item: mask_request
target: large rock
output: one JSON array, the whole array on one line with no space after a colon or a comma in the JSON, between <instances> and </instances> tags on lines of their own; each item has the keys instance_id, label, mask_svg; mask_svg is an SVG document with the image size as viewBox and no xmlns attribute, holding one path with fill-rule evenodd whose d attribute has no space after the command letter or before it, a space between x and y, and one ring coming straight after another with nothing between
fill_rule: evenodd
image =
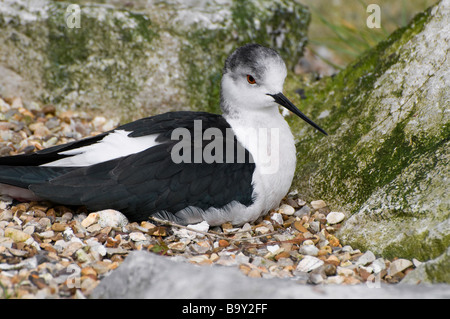
<instances>
[{"instance_id":1,"label":"large rock","mask_svg":"<svg viewBox=\"0 0 450 319\"><path fill-rule=\"evenodd\" d=\"M135 251L130 254L122 264L107 277L103 279L93 292L90 298L172 298L208 298L223 298L227 299L246 298L254 299L259 298L341 298L345 299L352 298L450 298L450 291L448 285L420 286L403 285L399 286L377 284L345 286L334 285L322 286L318 290L315 286L298 284L291 280L283 279L266 279L246 277L236 268L221 266L200 266L182 262L177 262L170 258L142 251Z\"/></svg>"},{"instance_id":2,"label":"large rock","mask_svg":"<svg viewBox=\"0 0 450 319\"><path fill-rule=\"evenodd\" d=\"M73 3L47 1L3 0L0 9L0 94L4 96L17 95L29 100L40 100L45 103L52 103L59 109L67 108L91 111L128 120L172 110L190 109L218 111L220 77L226 56L239 45L252 41L278 48L290 67L296 64L306 40L306 32L310 17L309 12L303 5L284 0L268 1L264 0L240 1L139 1L133 10L128 10L118 1L111 1L115 5L80 3L79 21Z\"/></svg>"},{"instance_id":3,"label":"large rock","mask_svg":"<svg viewBox=\"0 0 450 319\"><path fill-rule=\"evenodd\" d=\"M450 0L444 0L414 18L408 26L395 32L384 42L364 54L360 58L334 77L325 79L306 88L307 99L297 103L331 135L326 137L300 122L292 121L298 143L298 164L294 185L306 198L313 199L319 198L326 199L330 206L344 210L348 218L338 234L342 242L388 257L406 257L427 260L436 258L445 252L450 242L449 146L450 56L449 46L450 38ZM288 86L295 88L294 80Z\"/></svg>"},{"instance_id":4,"label":"large rock","mask_svg":"<svg viewBox=\"0 0 450 319\"><path fill-rule=\"evenodd\" d=\"M448 247L446 251L441 255L439 257L423 263L418 266L414 271L408 273L406 277L402 280L401 284L433 283L438 282L450 282L450 247Z\"/></svg>"}]
</instances>

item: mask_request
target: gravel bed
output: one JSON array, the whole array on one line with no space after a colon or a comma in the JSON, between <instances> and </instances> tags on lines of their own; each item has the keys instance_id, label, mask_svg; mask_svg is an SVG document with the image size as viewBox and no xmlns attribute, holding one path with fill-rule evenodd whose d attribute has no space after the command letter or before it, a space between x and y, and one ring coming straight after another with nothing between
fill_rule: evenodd
<instances>
[{"instance_id":1,"label":"gravel bed","mask_svg":"<svg viewBox=\"0 0 450 319\"><path fill-rule=\"evenodd\" d=\"M145 250L158 254L172 256L200 265L214 264L238 268L247 276L260 278L288 277L302 284L324 285L329 284L353 285L366 282L394 284L400 282L405 275L421 263L416 260L397 259L389 260L374 255L371 251L361 251L348 246L343 246L335 235L346 216L345 212L333 212L323 200L304 202L294 191L286 197L278 208L253 223L237 227L227 224L211 228L203 222L191 229L157 220L130 223L120 212L112 210L90 212L81 207L68 207L45 202L16 202L6 197L0 197L0 298L87 298L98 283L120 265L129 252L135 250ZM0 155L4 156L30 152L95 134L114 128L118 123L101 116L94 117L69 111L57 113L52 105L32 103L25 108L20 98L0 99Z\"/></svg>"}]
</instances>

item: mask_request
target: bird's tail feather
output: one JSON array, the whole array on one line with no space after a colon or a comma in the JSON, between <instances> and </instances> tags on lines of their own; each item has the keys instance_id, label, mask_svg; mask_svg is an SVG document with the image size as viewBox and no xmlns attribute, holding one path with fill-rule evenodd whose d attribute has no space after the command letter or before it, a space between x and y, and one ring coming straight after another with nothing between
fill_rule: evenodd
<instances>
[{"instance_id":1,"label":"bird's tail feather","mask_svg":"<svg viewBox=\"0 0 450 319\"><path fill-rule=\"evenodd\" d=\"M6 184L18 187L24 188L28 188L30 185L43 183L51 179L67 173L77 168L72 167L53 167L31 166L16 166L0 165L0 183Z\"/></svg>"}]
</instances>

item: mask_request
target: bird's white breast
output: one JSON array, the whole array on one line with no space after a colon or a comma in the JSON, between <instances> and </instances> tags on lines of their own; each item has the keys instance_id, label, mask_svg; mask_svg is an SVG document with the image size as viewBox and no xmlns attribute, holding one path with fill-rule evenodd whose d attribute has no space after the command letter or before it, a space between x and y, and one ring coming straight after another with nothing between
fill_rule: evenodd
<instances>
[{"instance_id":1,"label":"bird's white breast","mask_svg":"<svg viewBox=\"0 0 450 319\"><path fill-rule=\"evenodd\" d=\"M296 152L293 136L287 123L276 108L275 112L273 111L247 117L241 115L237 118L227 119L239 141L254 157L256 167L253 179L254 195L256 195L255 210L259 205L264 210L258 212L258 214L265 213L269 209L276 207L289 190L294 175L296 163Z\"/></svg>"}]
</instances>

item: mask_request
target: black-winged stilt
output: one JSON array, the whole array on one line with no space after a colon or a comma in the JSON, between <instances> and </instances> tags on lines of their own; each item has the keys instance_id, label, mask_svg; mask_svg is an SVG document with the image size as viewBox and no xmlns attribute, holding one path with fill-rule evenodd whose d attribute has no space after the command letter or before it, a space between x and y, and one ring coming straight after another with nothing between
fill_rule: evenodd
<instances>
[{"instance_id":1,"label":"black-winged stilt","mask_svg":"<svg viewBox=\"0 0 450 319\"><path fill-rule=\"evenodd\" d=\"M131 220L144 220L151 216L167 219L185 225L205 221L210 225L219 225L225 222L239 225L256 219L278 205L289 189L294 175L296 159L294 138L286 121L279 111L278 105L285 107L326 135L323 130L297 109L282 93L283 86L287 71L283 60L275 50L256 44L249 44L235 50L226 60L221 85L221 103L222 115L199 112L171 112L137 120L96 136L42 150L35 153L0 158L0 194L5 194L20 200L36 200L43 199L66 205L83 205L92 210L112 208L120 211Z\"/></svg>"}]
</instances>

